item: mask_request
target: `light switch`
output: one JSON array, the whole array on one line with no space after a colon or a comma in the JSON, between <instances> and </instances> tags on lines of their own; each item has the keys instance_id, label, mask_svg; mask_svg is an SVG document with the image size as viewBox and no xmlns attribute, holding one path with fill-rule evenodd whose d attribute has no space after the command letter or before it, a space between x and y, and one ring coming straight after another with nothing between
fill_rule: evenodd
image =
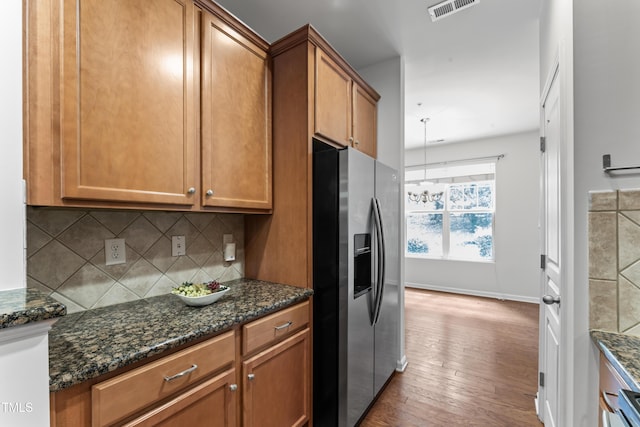
<instances>
[{"instance_id":1,"label":"light switch","mask_svg":"<svg viewBox=\"0 0 640 427\"><path fill-rule=\"evenodd\" d=\"M236 244L234 243L226 243L224 246L224 261L228 262L235 261L236 253Z\"/></svg>"},{"instance_id":2,"label":"light switch","mask_svg":"<svg viewBox=\"0 0 640 427\"><path fill-rule=\"evenodd\" d=\"M234 242L233 234L223 234L223 257L224 261L229 262L235 261L236 253L236 245Z\"/></svg>"}]
</instances>

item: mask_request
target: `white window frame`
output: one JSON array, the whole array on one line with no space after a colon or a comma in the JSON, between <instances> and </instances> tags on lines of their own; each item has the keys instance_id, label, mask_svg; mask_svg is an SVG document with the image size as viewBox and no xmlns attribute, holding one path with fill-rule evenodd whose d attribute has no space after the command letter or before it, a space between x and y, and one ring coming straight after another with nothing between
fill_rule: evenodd
<instances>
[{"instance_id":1,"label":"white window frame","mask_svg":"<svg viewBox=\"0 0 640 427\"><path fill-rule=\"evenodd\" d=\"M405 257L420 259L448 260L457 261L487 263L494 263L496 258L496 241L495 237L496 210L497 202L496 198L497 176L495 169L495 161L489 162L485 161L481 164L493 164L493 178L474 181L467 178L457 182L455 176L448 176L437 173L441 179L454 181L444 184L444 191L443 198L445 202L445 207L441 210L427 209L422 209L418 206L413 207L410 203L406 202L405 215L405 236L404 247ZM450 253L451 241L451 214L456 214L459 213L488 213L492 214L491 228L492 244L492 256L489 258L462 258L452 257ZM442 255L422 255L408 252L408 243L410 236L408 228L408 216L412 214L442 214ZM453 185L465 184L468 183L475 183L479 184L490 183L492 187L492 208L488 209L476 209L472 210L462 209L451 209L449 197L450 186ZM406 171L416 171L426 169L424 167L407 167ZM408 197L408 193L411 189L405 181L405 187L404 198ZM425 170L425 180L430 174L429 170Z\"/></svg>"}]
</instances>

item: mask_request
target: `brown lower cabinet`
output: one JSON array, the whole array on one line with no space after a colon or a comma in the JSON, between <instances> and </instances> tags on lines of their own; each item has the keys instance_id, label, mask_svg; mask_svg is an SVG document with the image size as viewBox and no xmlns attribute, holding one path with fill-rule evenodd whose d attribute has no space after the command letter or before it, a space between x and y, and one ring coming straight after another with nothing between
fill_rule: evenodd
<instances>
[{"instance_id":1,"label":"brown lower cabinet","mask_svg":"<svg viewBox=\"0 0 640 427\"><path fill-rule=\"evenodd\" d=\"M237 384L235 384L236 374L235 370L231 369L201 384L190 389L163 405L125 424L125 426L137 427L156 426L199 426L220 427L233 426L237 425L236 408Z\"/></svg>"},{"instance_id":2,"label":"brown lower cabinet","mask_svg":"<svg viewBox=\"0 0 640 427\"><path fill-rule=\"evenodd\" d=\"M289 372L309 372L309 342L310 336L309 329L305 329L290 338L254 356L243 362L243 426L248 427L260 427L303 426L309 420L309 375L290 375Z\"/></svg>"},{"instance_id":3,"label":"brown lower cabinet","mask_svg":"<svg viewBox=\"0 0 640 427\"><path fill-rule=\"evenodd\" d=\"M599 406L600 412L599 417L599 427L603 427L603 421L602 412L614 413L619 407L617 402L619 389L628 389L630 388L613 366L606 358L605 354L600 353L599 384Z\"/></svg>"},{"instance_id":4,"label":"brown lower cabinet","mask_svg":"<svg viewBox=\"0 0 640 427\"><path fill-rule=\"evenodd\" d=\"M291 427L308 425L311 406L309 302L306 301L243 325L165 356L91 380L51 394L51 427L154 426L230 426Z\"/></svg>"}]
</instances>

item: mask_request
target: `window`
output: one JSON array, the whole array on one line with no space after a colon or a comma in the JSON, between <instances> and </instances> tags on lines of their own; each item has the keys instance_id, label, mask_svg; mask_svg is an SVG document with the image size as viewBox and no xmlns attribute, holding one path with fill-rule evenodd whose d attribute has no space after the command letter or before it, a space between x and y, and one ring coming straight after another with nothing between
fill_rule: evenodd
<instances>
[{"instance_id":1,"label":"window","mask_svg":"<svg viewBox=\"0 0 640 427\"><path fill-rule=\"evenodd\" d=\"M431 168L417 167L407 168L405 175L406 201L406 255L412 257L468 260L473 261L489 261L494 259L494 240L493 236L495 213L495 162Z\"/></svg>"}]
</instances>

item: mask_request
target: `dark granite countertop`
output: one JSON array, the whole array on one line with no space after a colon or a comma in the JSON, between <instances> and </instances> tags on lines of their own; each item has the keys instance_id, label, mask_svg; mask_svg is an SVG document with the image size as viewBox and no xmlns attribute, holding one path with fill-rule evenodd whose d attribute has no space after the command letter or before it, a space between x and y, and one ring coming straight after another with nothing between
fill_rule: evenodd
<instances>
[{"instance_id":1,"label":"dark granite countertop","mask_svg":"<svg viewBox=\"0 0 640 427\"><path fill-rule=\"evenodd\" d=\"M46 293L34 288L21 288L17 289L0 291L0 329L11 327L44 320L58 318L66 315L66 307L61 303L50 297Z\"/></svg>"},{"instance_id":2,"label":"dark granite countertop","mask_svg":"<svg viewBox=\"0 0 640 427\"><path fill-rule=\"evenodd\" d=\"M591 330L590 333L592 339L623 378L634 391L640 392L640 337L611 332L595 330Z\"/></svg>"},{"instance_id":3,"label":"dark granite countertop","mask_svg":"<svg viewBox=\"0 0 640 427\"><path fill-rule=\"evenodd\" d=\"M169 294L68 315L56 323L49 334L49 361L50 391L57 391L96 377L205 336L228 329L237 324L242 323L311 297L313 290L254 280L240 279L225 283L231 290L215 303L202 307L188 307L177 296Z\"/></svg>"}]
</instances>

